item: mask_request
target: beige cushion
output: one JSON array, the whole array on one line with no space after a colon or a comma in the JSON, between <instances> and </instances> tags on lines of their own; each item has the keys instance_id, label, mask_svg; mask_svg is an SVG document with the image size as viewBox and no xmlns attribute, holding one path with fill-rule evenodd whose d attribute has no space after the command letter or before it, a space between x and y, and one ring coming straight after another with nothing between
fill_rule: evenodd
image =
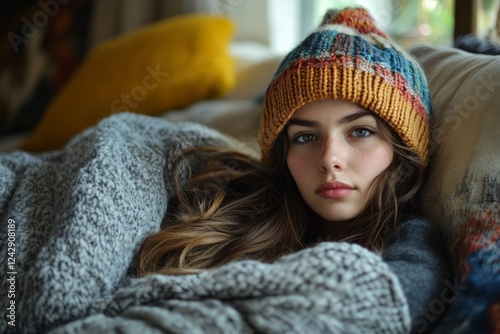
<instances>
[{"instance_id":1,"label":"beige cushion","mask_svg":"<svg viewBox=\"0 0 500 334\"><path fill-rule=\"evenodd\" d=\"M452 48L427 45L414 46L410 51L422 65L428 78L433 110L430 172L422 193L423 213L440 226L446 238L455 269L469 270L464 260L474 252L495 247L500 241L500 73L500 57L472 54Z\"/></svg>"}]
</instances>

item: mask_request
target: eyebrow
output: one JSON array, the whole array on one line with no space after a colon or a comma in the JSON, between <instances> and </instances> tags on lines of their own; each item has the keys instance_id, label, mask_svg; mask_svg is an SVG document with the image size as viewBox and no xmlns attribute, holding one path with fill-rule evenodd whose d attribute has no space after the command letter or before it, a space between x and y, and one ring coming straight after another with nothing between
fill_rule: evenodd
<instances>
[{"instance_id":1,"label":"eyebrow","mask_svg":"<svg viewBox=\"0 0 500 334\"><path fill-rule=\"evenodd\" d=\"M373 113L366 109L363 109L359 111L352 114L347 115L341 118L338 122L339 126L340 125L352 122L356 120L364 117L369 116L373 117ZM316 121L305 120L301 119L292 118L288 121L287 125L295 125L307 127L319 127L320 123Z\"/></svg>"},{"instance_id":2,"label":"eyebrow","mask_svg":"<svg viewBox=\"0 0 500 334\"><path fill-rule=\"evenodd\" d=\"M352 122L360 118L367 117L365 116L369 116L373 117L373 113L366 109L364 109L357 112L346 116L340 119L338 123L340 124L344 124Z\"/></svg>"}]
</instances>

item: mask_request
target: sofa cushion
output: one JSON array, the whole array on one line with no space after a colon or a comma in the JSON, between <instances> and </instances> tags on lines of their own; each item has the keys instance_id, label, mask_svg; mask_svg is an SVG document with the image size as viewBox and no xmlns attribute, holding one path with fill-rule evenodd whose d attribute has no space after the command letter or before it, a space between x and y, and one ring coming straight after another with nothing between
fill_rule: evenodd
<instances>
[{"instance_id":1,"label":"sofa cushion","mask_svg":"<svg viewBox=\"0 0 500 334\"><path fill-rule=\"evenodd\" d=\"M422 65L427 75L433 108L431 150L431 165L428 178L422 193L422 201L425 211L445 232L455 264L459 265L464 256L465 249L455 249L470 228L469 224L478 219L491 219L493 215L499 216L500 190L500 83L500 57L472 54L457 49L427 45L420 45L412 48L411 52Z\"/></svg>"}]
</instances>

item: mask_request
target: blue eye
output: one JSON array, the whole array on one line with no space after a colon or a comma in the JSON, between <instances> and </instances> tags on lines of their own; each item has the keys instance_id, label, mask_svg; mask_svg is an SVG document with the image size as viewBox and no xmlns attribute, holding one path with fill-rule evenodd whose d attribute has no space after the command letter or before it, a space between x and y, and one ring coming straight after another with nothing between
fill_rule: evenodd
<instances>
[{"instance_id":1,"label":"blue eye","mask_svg":"<svg viewBox=\"0 0 500 334\"><path fill-rule=\"evenodd\" d=\"M359 129L355 129L352 133L353 136L359 138L364 138L368 137L373 134L373 131L370 130L365 128L357 128Z\"/></svg>"},{"instance_id":2,"label":"blue eye","mask_svg":"<svg viewBox=\"0 0 500 334\"><path fill-rule=\"evenodd\" d=\"M301 143L305 143L310 142L314 140L315 140L315 136L312 134L307 133L305 134L301 134L295 137L293 141L294 142Z\"/></svg>"}]
</instances>

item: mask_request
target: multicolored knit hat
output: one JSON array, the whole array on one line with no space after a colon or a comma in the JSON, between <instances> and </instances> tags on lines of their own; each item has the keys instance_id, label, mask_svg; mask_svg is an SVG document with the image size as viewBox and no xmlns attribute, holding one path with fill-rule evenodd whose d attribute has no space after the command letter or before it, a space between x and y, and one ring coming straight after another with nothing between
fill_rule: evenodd
<instances>
[{"instance_id":1,"label":"multicolored knit hat","mask_svg":"<svg viewBox=\"0 0 500 334\"><path fill-rule=\"evenodd\" d=\"M376 27L373 19L365 9L357 7L340 10L328 10L319 28L311 34L299 45L286 56L274 76L267 90L260 122L259 139L263 161L267 162L271 150L279 134L297 109L306 104L315 100L329 98L347 100L359 104L375 113L388 123L397 133L405 144L427 163L428 159L429 133L429 121L431 114L431 107L427 83L424 72L414 58L406 52Z\"/></svg>"}]
</instances>

